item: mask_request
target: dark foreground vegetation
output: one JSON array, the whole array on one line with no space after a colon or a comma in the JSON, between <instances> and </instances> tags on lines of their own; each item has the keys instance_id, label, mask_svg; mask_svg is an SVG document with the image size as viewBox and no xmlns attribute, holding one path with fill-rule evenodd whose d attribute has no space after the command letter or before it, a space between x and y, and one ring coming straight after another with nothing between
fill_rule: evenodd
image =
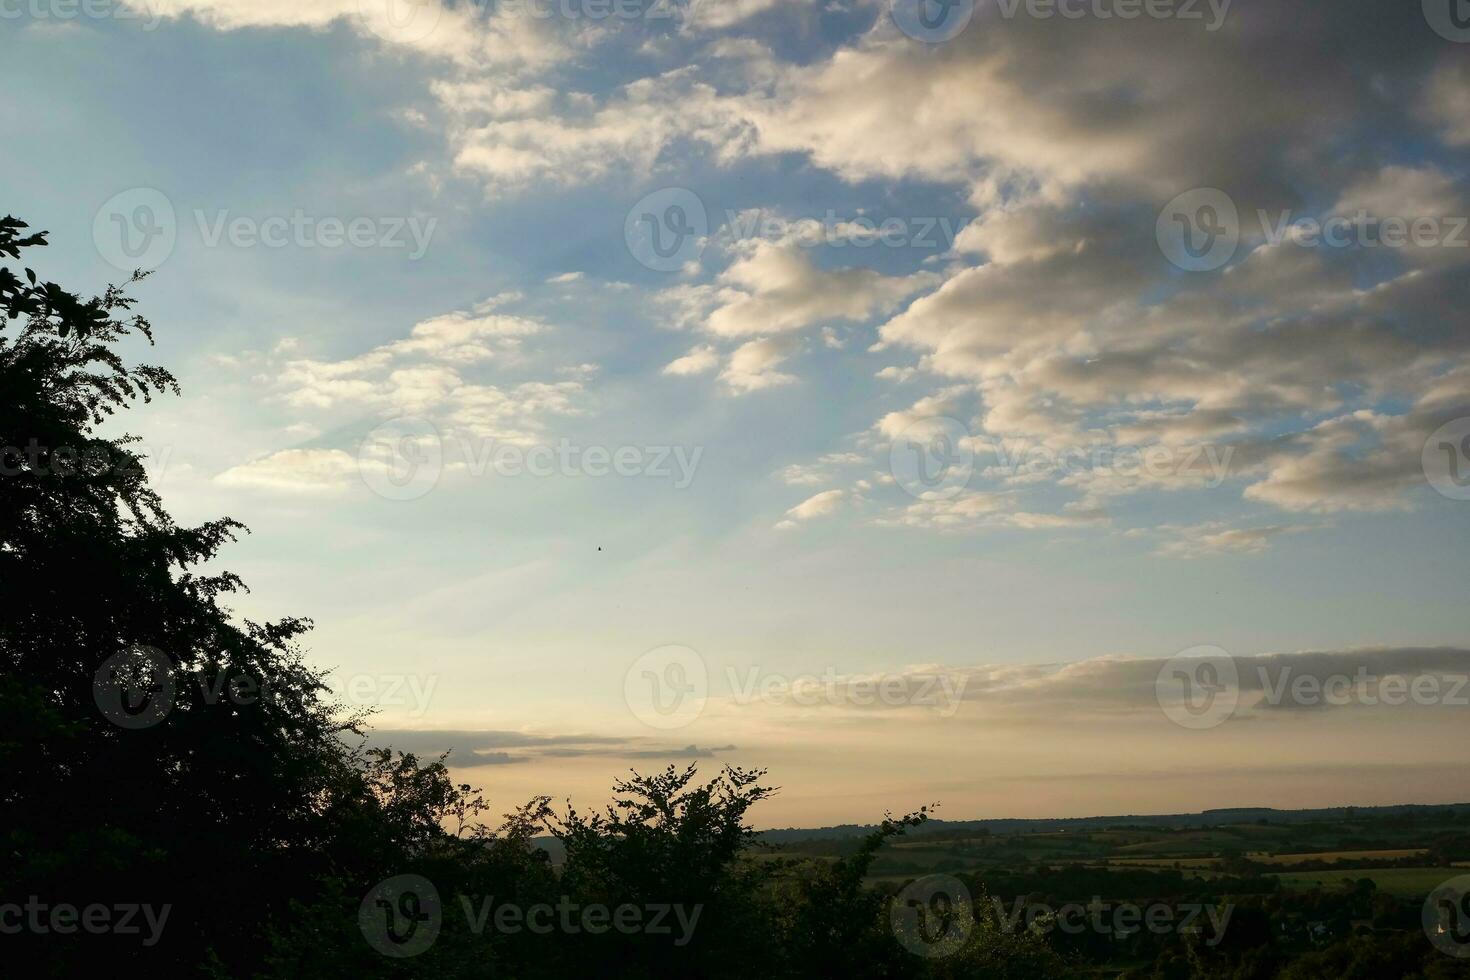
<instances>
[{"instance_id":1,"label":"dark foreground vegetation","mask_svg":"<svg viewBox=\"0 0 1470 980\"><path fill-rule=\"evenodd\" d=\"M244 584L209 563L243 528L228 519L182 528L165 511L130 440L102 435L110 415L178 387L165 369L127 364L118 350L151 330L120 289L88 301L32 274L22 253L46 242L10 217L0 221L0 361L0 937L0 976L313 977L1048 977L1127 974L1142 977L1445 977L1470 975L1465 962L1435 949L1415 922L1415 903L1365 884L1293 893L1244 854L1212 876L1060 858L959 864L951 876L892 845L913 841L928 813L895 818L833 848L772 852L751 829L750 810L773 792L759 772L730 768L704 782L689 768L616 782L616 804L590 815L535 799L501 817L471 786L453 783L441 761L367 747L364 719L343 713L298 647L309 621L239 622L226 603ZM1169 930L1119 931L1114 909L1073 932L1069 902L1167 905ZM535 838L552 835L562 859L554 863ZM879 854L899 855L884 871Z\"/></svg>"}]
</instances>

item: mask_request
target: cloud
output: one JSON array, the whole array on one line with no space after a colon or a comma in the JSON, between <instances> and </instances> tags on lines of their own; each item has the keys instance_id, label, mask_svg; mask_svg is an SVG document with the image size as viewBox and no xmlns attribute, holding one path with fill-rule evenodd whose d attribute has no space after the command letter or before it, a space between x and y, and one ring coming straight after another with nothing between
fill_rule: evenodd
<instances>
[{"instance_id":1,"label":"cloud","mask_svg":"<svg viewBox=\"0 0 1470 980\"><path fill-rule=\"evenodd\" d=\"M226 470L214 478L216 482L227 487L291 494L319 495L342 493L358 476L358 465L355 456L341 450L325 449L295 449L277 452Z\"/></svg>"},{"instance_id":2,"label":"cloud","mask_svg":"<svg viewBox=\"0 0 1470 980\"><path fill-rule=\"evenodd\" d=\"M1160 557L1179 558L1195 558L1209 555L1228 554L1259 554L1268 550L1272 541L1278 536L1308 530L1303 526L1279 524L1255 527L1231 528L1215 522L1200 525L1184 526L1162 526L1154 530L1170 539L1160 544L1156 552Z\"/></svg>"},{"instance_id":3,"label":"cloud","mask_svg":"<svg viewBox=\"0 0 1470 980\"><path fill-rule=\"evenodd\" d=\"M720 379L734 392L739 394L791 383L796 380L795 376L777 371L776 367L787 359L799 346L799 341L790 337L772 337L747 342L741 345L730 354L726 368L720 373Z\"/></svg>"},{"instance_id":4,"label":"cloud","mask_svg":"<svg viewBox=\"0 0 1470 980\"><path fill-rule=\"evenodd\" d=\"M687 22L689 26L697 30L717 30L733 26L780 5L780 0L689 0L690 13Z\"/></svg>"},{"instance_id":5,"label":"cloud","mask_svg":"<svg viewBox=\"0 0 1470 980\"><path fill-rule=\"evenodd\" d=\"M919 269L836 267L789 235L713 243L730 263L711 280L663 290L656 299L711 341L664 367L671 376L717 372L723 390L738 394L790 385L797 376L781 367L815 334L841 345L832 327L879 321L877 350L911 352L917 363L883 367L882 378L931 387L910 410L876 409L872 439L891 438L930 404L967 424L976 438L1017 439L1053 450L1102 444L1141 452L1201 444L1234 451L1230 492L1292 514L1379 510L1408 506L1417 483L1414 443L1441 409L1415 402L1432 389L1446 411L1470 358L1470 336L1458 328L1470 296L1467 249L1335 249L1266 240L1259 214L1326 217L1351 210L1446 218L1465 211L1466 70L1410 5L1317 0L1234 9L1220 26L1192 19L1006 18L982 3L970 28L945 45L913 44L875 4L870 29L789 55L738 32L778 6L767 0L698 5L683 32L646 39L663 55L702 48L677 69L632 67L593 92L573 84L578 53L616 42L613 29L490 14L471 5L427 4L443 21L421 40L388 37L379 48L424 59L449 167L494 195L580 183L644 178L696 160L716 168L793 155L849 184L919 182L968 201L975 213L941 263ZM523 353L525 319L474 309L425 325L403 341L336 362L294 357L282 368L280 397L305 410L423 411L491 437L534 439L542 411L577 410L580 388L521 387L471 376L471 368L512 363ZM1214 273L1183 275L1165 259L1154 234L1161 208L1182 191L1219 187L1236 203L1243 227L1235 261ZM366 38L385 27L354 0L309 5L233 0L170 0L157 9L225 29L347 26ZM1221 489L1199 472L1140 478L1112 470L1056 475L1076 510L1018 502L1005 519L1019 526L1077 526L1106 499L1142 492ZM952 516L896 501L891 517L926 524ZM990 471L998 489L1045 488L1045 480Z\"/></svg>"},{"instance_id":6,"label":"cloud","mask_svg":"<svg viewBox=\"0 0 1470 980\"><path fill-rule=\"evenodd\" d=\"M811 325L838 320L859 321L891 309L903 299L936 283L937 275L919 272L909 276L888 276L865 268L818 269L809 251L796 246L758 242L719 276L720 289L713 293L715 305L703 325L708 332L726 338L800 330Z\"/></svg>"},{"instance_id":7,"label":"cloud","mask_svg":"<svg viewBox=\"0 0 1470 980\"><path fill-rule=\"evenodd\" d=\"M279 344L253 380L269 399L314 417L287 425L286 432L329 432L314 445L278 450L224 470L214 478L221 486L298 495L340 493L353 486L360 471L393 465L393 461L358 452L364 421L408 417L432 425L446 448L491 442L530 446L544 439L549 418L579 415L596 365L563 365L556 380L490 380L486 370L521 372L526 360L525 341L548 331L543 321L496 311L512 298L501 295L471 309L434 316L414 324L406 337L336 361L301 357L301 345L293 339ZM448 458L451 467L463 461Z\"/></svg>"},{"instance_id":8,"label":"cloud","mask_svg":"<svg viewBox=\"0 0 1470 980\"><path fill-rule=\"evenodd\" d=\"M720 359L717 351L712 346L704 345L692 349L686 354L666 365L662 370L662 374L678 376L689 376L707 373L717 368Z\"/></svg>"},{"instance_id":9,"label":"cloud","mask_svg":"<svg viewBox=\"0 0 1470 980\"><path fill-rule=\"evenodd\" d=\"M261 378L286 405L307 409L393 412L425 415L448 428L461 430L476 436L525 443L533 440L540 416L575 413L586 383L580 378L556 381L521 381L508 386L470 379L466 373L490 362L512 367L521 364L525 339L544 333L546 326L539 320L493 312L499 298L482 303L476 310L447 313L421 321L411 329L408 336L354 356L334 361L288 357L272 374Z\"/></svg>"},{"instance_id":10,"label":"cloud","mask_svg":"<svg viewBox=\"0 0 1470 980\"><path fill-rule=\"evenodd\" d=\"M838 511L848 498L848 492L838 489L834 489L821 492L810 497L786 511L786 518L776 526L781 529L792 529L799 523L830 516Z\"/></svg>"},{"instance_id":11,"label":"cloud","mask_svg":"<svg viewBox=\"0 0 1470 980\"><path fill-rule=\"evenodd\" d=\"M190 17L221 31L278 28L297 28L321 31L345 23L357 34L389 50L410 52L468 69L486 70L509 66L543 66L567 56L571 50L544 19L512 15L484 15L480 4L452 4L437 0L401 5L388 0L315 0L311 3L298 3L291 0L148 0L144 6L147 16L174 18Z\"/></svg>"},{"instance_id":12,"label":"cloud","mask_svg":"<svg viewBox=\"0 0 1470 980\"><path fill-rule=\"evenodd\" d=\"M1421 113L1440 129L1442 139L1449 145L1459 147L1470 145L1470 101L1466 100L1465 93L1470 87L1470 65L1463 59L1450 58L1437 68L1423 94Z\"/></svg>"},{"instance_id":13,"label":"cloud","mask_svg":"<svg viewBox=\"0 0 1470 980\"><path fill-rule=\"evenodd\" d=\"M548 757L581 757L592 756L615 757L629 759L675 760L686 759L708 759L715 758L722 753L736 750L736 746L732 744L702 748L693 743L682 747L674 747L628 750L548 749L542 754Z\"/></svg>"},{"instance_id":14,"label":"cloud","mask_svg":"<svg viewBox=\"0 0 1470 980\"><path fill-rule=\"evenodd\" d=\"M534 84L526 91L520 82L505 81L440 84L434 90L449 120L448 133L455 171L481 181L490 192L519 192L536 183L585 183L611 176L650 175L669 143L686 138L712 145L736 143L747 124L735 107L718 98L715 87L697 79L697 72L689 67L634 81L604 99L600 105L593 97Z\"/></svg>"},{"instance_id":15,"label":"cloud","mask_svg":"<svg viewBox=\"0 0 1470 980\"><path fill-rule=\"evenodd\" d=\"M1336 250L1266 242L1260 214L1314 215L1299 186L1333 206L1322 217L1364 208L1378 216L1455 217L1465 212L1463 167L1405 163L1384 147L1422 142L1421 119L1435 126L1446 147L1464 145L1462 64L1446 59L1414 9L1387 15L1369 3L1307 3L1285 11L1253 9L1215 33L1182 21L1058 23L977 11L978 24L937 49L907 43L881 21L854 46L778 76L769 95L745 99L758 133L750 152L797 152L848 180L918 178L965 188L981 216L961 230L943 279L881 325L879 350L911 349L921 357L914 369L886 368L881 377L913 381L919 371L937 375L940 388L912 411L889 412L875 430L890 439L925 415L954 417L973 400L983 406L972 435L1058 449L1099 445L1143 452L1192 446L1234 456L1229 477L1246 479L1245 497L1289 511L1328 512L1401 508L1422 478L1416 461L1429 418L1400 407L1431 387L1453 402L1441 379L1460 375L1470 351L1454 308L1465 300L1466 249ZM1220 272L1181 279L1155 241L1155 220L1169 198L1193 187L1225 187L1238 206L1243 233L1236 263ZM1083 509L1122 493L1219 487L1206 469L1141 477L1109 470L1057 473L1052 481L1078 491ZM894 523L955 523L954 505L902 503ZM1332 36L1332 45L1282 59L1279 44L1308 23ZM1374 143L1349 160L1341 146L1371 131ZM1393 92L1417 97L1418 118L1403 113ZM1248 537L1226 535L1213 548L1245 548ZM1142 43L1155 53L1143 62L1127 54ZM1026 477L988 472L1012 487Z\"/></svg>"},{"instance_id":16,"label":"cloud","mask_svg":"<svg viewBox=\"0 0 1470 980\"><path fill-rule=\"evenodd\" d=\"M818 485L831 482L833 468L861 465L870 461L863 454L838 452L827 454L819 458L815 464L792 464L782 469L779 475L782 480L789 485L798 486Z\"/></svg>"},{"instance_id":17,"label":"cloud","mask_svg":"<svg viewBox=\"0 0 1470 980\"><path fill-rule=\"evenodd\" d=\"M1096 719L1129 716L1157 717L1161 713L1157 679L1169 660L1162 658L1106 658L1059 664L981 666L948 668L949 672L965 678L964 699L1002 715L1043 725L1048 714L1063 711ZM1270 704L1264 696L1277 687L1280 677L1310 676L1320 682L1335 676L1368 677L1374 687L1384 677L1465 677L1470 669L1470 650L1450 647L1384 647L1336 651L1320 651L1232 656L1242 702L1238 716L1253 716L1280 706ZM1462 693L1470 699L1469 683Z\"/></svg>"},{"instance_id":18,"label":"cloud","mask_svg":"<svg viewBox=\"0 0 1470 980\"><path fill-rule=\"evenodd\" d=\"M913 527L944 531L974 530L981 528L1011 528L1023 530L1064 530L1102 526L1108 523L1107 515L1098 508L1076 508L1060 513L1035 513L1017 509L1019 502L1013 493L967 491L949 497L931 494L874 519L874 523L883 526Z\"/></svg>"},{"instance_id":19,"label":"cloud","mask_svg":"<svg viewBox=\"0 0 1470 980\"><path fill-rule=\"evenodd\" d=\"M1333 210L1340 214L1350 214L1360 209L1380 218L1395 216L1409 218L1451 215L1463 210L1464 202L1455 180L1439 168L1432 166L1415 167L1389 165L1356 181L1346 188Z\"/></svg>"},{"instance_id":20,"label":"cloud","mask_svg":"<svg viewBox=\"0 0 1470 980\"><path fill-rule=\"evenodd\" d=\"M1423 428L1410 416L1387 416L1363 410L1321 422L1310 430L1280 440L1268 461L1266 478L1246 488L1245 497L1275 505L1283 510L1303 512L1378 511L1408 507L1403 491L1424 482L1421 458L1423 443L1431 428Z\"/></svg>"},{"instance_id":21,"label":"cloud","mask_svg":"<svg viewBox=\"0 0 1470 980\"><path fill-rule=\"evenodd\" d=\"M713 758L719 753L734 750L736 746L726 745L702 748L696 745L657 747L649 746L643 737L572 735L546 735L504 730L375 730L370 733L371 744L427 757L436 757L447 752L446 766L458 769L517 764L547 759L597 757L628 759L690 759Z\"/></svg>"}]
</instances>

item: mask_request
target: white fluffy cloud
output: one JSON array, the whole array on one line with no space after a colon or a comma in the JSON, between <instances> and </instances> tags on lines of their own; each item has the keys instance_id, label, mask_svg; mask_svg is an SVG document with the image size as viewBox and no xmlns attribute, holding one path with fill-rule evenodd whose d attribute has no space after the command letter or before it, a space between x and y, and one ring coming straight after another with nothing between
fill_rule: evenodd
<instances>
[{"instance_id":1,"label":"white fluffy cloud","mask_svg":"<svg viewBox=\"0 0 1470 980\"><path fill-rule=\"evenodd\" d=\"M356 431L364 420L379 421L395 417L422 418L452 442L532 444L545 438L548 419L583 413L589 379L596 373L595 365L573 364L555 379L505 378L506 373L524 373L524 341L548 330L541 320L497 312L510 297L496 297L470 309L431 317L413 326L407 336L351 357L332 360L299 357L301 343L289 338L278 345L254 380L270 398L311 417L288 428L312 433L325 430ZM265 491L314 494L340 492L356 479L360 465L379 465L373 459L358 460L356 445L312 446L280 449L223 471L214 479L223 486Z\"/></svg>"},{"instance_id":2,"label":"white fluffy cloud","mask_svg":"<svg viewBox=\"0 0 1470 980\"><path fill-rule=\"evenodd\" d=\"M976 438L1022 440L1054 451L1098 444L1141 451L1206 444L1235 450L1228 492L1283 511L1328 512L1403 507L1417 483L1416 446L1432 425L1470 407L1461 379L1470 361L1470 339L1459 326L1470 297L1464 248L1338 249L1264 240L1261 214L1325 217L1361 209L1378 216L1452 218L1466 211L1467 69L1410 8L1321 0L1233 9L1217 31L1196 20L1002 18L982 3L970 28L943 46L912 43L874 4L872 28L827 53L792 62L740 31L779 11L769 0L698 6L679 37L649 37L650 50L708 41L697 56L632 71L602 91L579 91L559 70L617 34L605 25L554 23L436 2L422 5L437 25L427 33L389 29L376 4L170 0L155 7L166 16L190 15L222 29L349 26L390 50L421 55L437 66L430 92L443 116L448 165L491 193L655 174L676 153L708 153L717 165L792 154L848 182L924 181L963 194L979 214L941 264L907 272L827 264L824 254L788 239L737 241L716 252L729 260L713 280L666 290L659 298L708 341L663 368L669 376L715 374L725 392L746 393L791 384L789 360L815 331L836 346L835 324L857 332L879 317L879 349L914 355L917 364L887 364L883 377L936 385L912 410L883 410L865 448L875 450L918 413L961 414ZM528 415L573 407L577 381L506 387L470 377L476 366L513 359L534 323L473 310L420 324L407 339L344 361L290 360L281 371L282 398L314 411L349 404L431 411L511 438L531 431ZM1221 187L1239 208L1241 241L1234 264L1213 273L1180 276L1154 242L1158 209L1182 190ZM1079 509L1008 519L1073 525L1107 498L1143 490L1204 488L1195 477L1140 478L1109 471L1058 476Z\"/></svg>"},{"instance_id":3,"label":"white fluffy cloud","mask_svg":"<svg viewBox=\"0 0 1470 980\"><path fill-rule=\"evenodd\" d=\"M759 242L719 276L720 288L713 293L714 307L703 324L710 333L726 338L795 331L816 324L837 321L858 321L891 309L902 300L937 281L937 277L926 272L907 276L888 276L866 268L819 269L808 251L796 246Z\"/></svg>"},{"instance_id":4,"label":"white fluffy cloud","mask_svg":"<svg viewBox=\"0 0 1470 980\"><path fill-rule=\"evenodd\" d=\"M771 337L747 342L735 349L729 356L727 365L720 375L721 380L734 392L743 393L791 383L797 379L793 376L775 369L799 348L799 341L791 337Z\"/></svg>"},{"instance_id":5,"label":"white fluffy cloud","mask_svg":"<svg viewBox=\"0 0 1470 980\"><path fill-rule=\"evenodd\" d=\"M714 347L704 345L695 348L663 367L663 374L678 376L687 376L707 373L715 369L719 363L719 356Z\"/></svg>"},{"instance_id":6,"label":"white fluffy cloud","mask_svg":"<svg viewBox=\"0 0 1470 980\"><path fill-rule=\"evenodd\" d=\"M216 477L216 482L225 487L290 494L325 495L341 493L358 477L358 459L345 451L333 449L296 449L279 451L226 470Z\"/></svg>"},{"instance_id":7,"label":"white fluffy cloud","mask_svg":"<svg viewBox=\"0 0 1470 980\"><path fill-rule=\"evenodd\" d=\"M848 501L848 494L842 490L835 489L821 492L810 497L788 510L784 519L776 526L781 529L790 529L800 523L833 515Z\"/></svg>"}]
</instances>

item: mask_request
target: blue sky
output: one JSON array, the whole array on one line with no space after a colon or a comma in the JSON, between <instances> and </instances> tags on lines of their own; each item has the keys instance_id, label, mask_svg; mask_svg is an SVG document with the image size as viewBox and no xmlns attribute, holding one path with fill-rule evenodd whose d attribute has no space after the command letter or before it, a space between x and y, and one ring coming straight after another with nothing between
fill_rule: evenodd
<instances>
[{"instance_id":1,"label":"blue sky","mask_svg":"<svg viewBox=\"0 0 1470 980\"><path fill-rule=\"evenodd\" d=\"M1051 720L1045 735L978 702L945 719L832 705L829 715L729 703L730 672L898 676L1045 667L1053 685L1121 659L1158 662L1205 643L1241 658L1319 650L1426 669L1415 650L1470 647L1465 595L1470 502L1435 491L1422 451L1432 432L1470 416L1470 337L1457 217L1467 214L1470 47L1435 30L1420 11L1365 4L1233 5L1218 28L1181 18L1040 18L982 1L961 33L937 45L903 35L883 3L706 2L631 21L531 17L513 8L376 0L316 4L167 0L80 17L38 0L0 17L1 118L0 206L52 233L40 271L77 289L121 278L111 208L127 224L143 188L167 198L176 242L136 292L185 391L127 420L158 459L160 487L180 520L234 515L254 531L226 556L251 585L241 615L315 617L312 658L357 678L388 729L618 738L619 751L525 757L475 773L498 795L597 793L628 760L695 757L768 765L787 783L775 822L861 819L944 795L957 816L1446 799L1470 789L1435 769L1344 778L1336 746L1407 752L1444 713L1390 726L1363 707L1205 734L1178 731L1149 699L1133 714ZM708 710L676 730L650 727L624 688L639 657L671 643L692 650L709 676ZM641 201L663 222L671 188L693 193L710 227L664 272L641 264L624 231ZM1397 247L1268 240L1275 215L1325 220L1362 211L1370 223L1433 221L1434 238ZM1170 208L1197 219L1204 188L1219 189L1234 210L1229 259L1201 272L1170 264ZM497 473L485 460L563 445L627 450L635 475ZM251 243L265 223L298 215L318 235L321 221L366 221L364 247ZM436 433L433 488L407 499L391 487L405 430ZM1188 792L1147 775L1218 749L1219 769ZM975 761L973 747L1021 732L1037 746L1023 764ZM958 466L936 491L908 478L916 450ZM1272 725L1299 725L1297 758L1261 763ZM432 19L424 35L386 28L384 9ZM407 676L433 695L409 704L381 692ZM1125 463L1151 450L1165 463L1147 479ZM693 471L648 474L682 455ZM996 447L1033 465L1009 470Z\"/></svg>"}]
</instances>

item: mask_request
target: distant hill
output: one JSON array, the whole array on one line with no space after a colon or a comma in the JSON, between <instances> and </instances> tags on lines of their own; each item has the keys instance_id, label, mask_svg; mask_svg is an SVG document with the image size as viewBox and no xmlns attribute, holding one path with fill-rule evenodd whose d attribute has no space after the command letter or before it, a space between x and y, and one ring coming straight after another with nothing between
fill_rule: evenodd
<instances>
[{"instance_id":1,"label":"distant hill","mask_svg":"<svg viewBox=\"0 0 1470 980\"><path fill-rule=\"evenodd\" d=\"M1437 813L1470 808L1470 803L1453 804L1333 807L1316 809L1279 809L1267 807L1240 807L1209 809L1198 813L1099 816L1074 818L1007 818L954 821L932 818L915 835L983 831L1002 834L1086 830L1125 826L1148 827L1206 827L1263 820L1282 823L1294 823L1354 816L1371 817ZM816 839L839 839L861 836L872 831L876 825L839 825L822 828L793 828L773 829L762 832L763 838L773 844Z\"/></svg>"},{"instance_id":2,"label":"distant hill","mask_svg":"<svg viewBox=\"0 0 1470 980\"><path fill-rule=\"evenodd\" d=\"M969 832L988 832L998 834L1015 834L1089 830L1124 827L1200 828L1265 820L1274 823L1304 823L1318 820L1357 817L1377 818L1410 815L1442 814L1448 811L1470 811L1470 803L1424 805L1352 806L1312 809L1281 809L1266 807L1215 808L1196 813L1095 816L1075 818L1006 818L951 821L933 818L920 829L909 833L911 837ZM816 840L839 840L863 836L876 829L876 825L845 824L818 828L781 828L762 831L761 836L766 843L779 844ZM559 864L565 854L560 842L551 837L539 837L533 842L549 854Z\"/></svg>"}]
</instances>

